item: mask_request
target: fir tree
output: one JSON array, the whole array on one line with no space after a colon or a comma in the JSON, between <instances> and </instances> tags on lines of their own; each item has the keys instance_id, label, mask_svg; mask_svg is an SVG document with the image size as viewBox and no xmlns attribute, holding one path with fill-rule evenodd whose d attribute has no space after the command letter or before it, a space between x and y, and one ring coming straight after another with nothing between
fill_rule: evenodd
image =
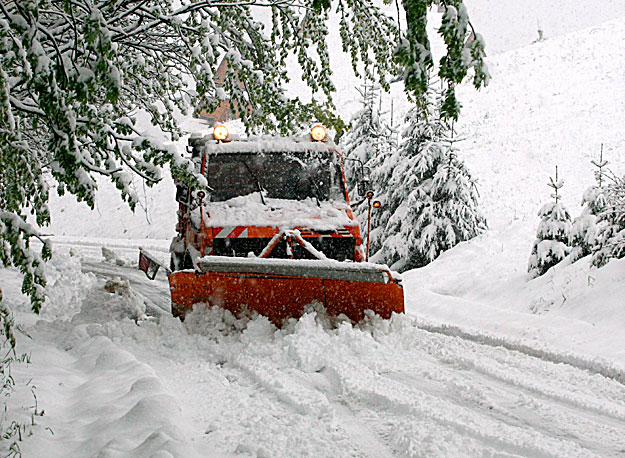
<instances>
[{"instance_id":1,"label":"fir tree","mask_svg":"<svg viewBox=\"0 0 625 458\"><path fill-rule=\"evenodd\" d=\"M597 222L599 228L596 245L592 255L592 261L593 265L600 267L604 265L612 258L621 258L625 256L625 177L619 178L611 175L611 183L607 186L605 191L606 203L604 210L600 213Z\"/></svg>"},{"instance_id":2,"label":"fir tree","mask_svg":"<svg viewBox=\"0 0 625 458\"><path fill-rule=\"evenodd\" d=\"M538 215L542 218L537 231L536 240L533 245L531 254L528 265L528 271L533 278L544 274L568 255L570 251L569 242L571 223L570 215L564 206L560 201L560 196L558 192L562 187L564 183L558 176L558 170L556 166L555 180L552 176L548 185L555 191L551 196L555 201L546 204L541 208Z\"/></svg>"},{"instance_id":3,"label":"fir tree","mask_svg":"<svg viewBox=\"0 0 625 458\"><path fill-rule=\"evenodd\" d=\"M405 270L426 265L445 251L459 243L473 238L486 228L486 221L477 208L477 193L475 182L463 162L458 158L455 138L450 123L444 120L440 114L440 107L444 103L440 94L430 88L428 96L428 110L424 116L423 108L415 108L407 115L403 144L376 170L378 183L385 177L390 177L385 186L387 198L374 219L375 228L372 241L373 260L391 265L396 269Z\"/></svg>"},{"instance_id":4,"label":"fir tree","mask_svg":"<svg viewBox=\"0 0 625 458\"><path fill-rule=\"evenodd\" d=\"M387 156L394 143L392 139L392 130L383 122L380 110L381 99L379 87L371 83L365 83L358 91L361 97L361 109L352 117L350 129L341 140L342 149L347 159L346 166L349 176L360 178L362 164L370 168L377 163L379 156ZM352 189L349 195L355 195L356 189Z\"/></svg>"},{"instance_id":5,"label":"fir tree","mask_svg":"<svg viewBox=\"0 0 625 458\"><path fill-rule=\"evenodd\" d=\"M350 129L342 140L342 144L346 159L345 165L348 176L356 178L349 183L349 194L352 199L352 208L361 223L361 234L365 240L371 240L372 234L368 233L368 206L364 195L359 195L358 182L366 178L370 179L369 187L365 191L374 190L376 200L384 199L387 189L385 177L379 170L388 160L392 151L396 146L393 136L393 130L383 121L380 109L381 105L381 100L378 87L373 84L365 83L358 91L361 96L361 102L362 108L352 118ZM378 220L378 208L372 212L373 228ZM361 176L366 173L371 171L369 176Z\"/></svg>"},{"instance_id":6,"label":"fir tree","mask_svg":"<svg viewBox=\"0 0 625 458\"><path fill-rule=\"evenodd\" d=\"M606 204L606 200L603 187L604 173L603 169L609 162L603 159L603 145L601 145L601 152L599 161L590 161L597 169L594 173L597 184L589 187L584 193L582 199L582 213L573 221L570 234L571 260L573 262L592 253L593 248L597 245L597 239L599 228L597 225L597 217L605 210Z\"/></svg>"}]
</instances>

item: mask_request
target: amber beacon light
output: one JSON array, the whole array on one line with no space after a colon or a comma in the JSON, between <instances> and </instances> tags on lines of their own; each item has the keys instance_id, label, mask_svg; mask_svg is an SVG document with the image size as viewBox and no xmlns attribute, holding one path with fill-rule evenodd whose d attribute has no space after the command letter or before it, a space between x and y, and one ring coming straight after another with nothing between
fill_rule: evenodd
<instances>
[{"instance_id":1,"label":"amber beacon light","mask_svg":"<svg viewBox=\"0 0 625 458\"><path fill-rule=\"evenodd\" d=\"M214 127L213 134L214 138L219 141L225 141L228 137L229 133L227 127L223 125L218 125Z\"/></svg>"},{"instance_id":2,"label":"amber beacon light","mask_svg":"<svg viewBox=\"0 0 625 458\"><path fill-rule=\"evenodd\" d=\"M311 130L311 136L313 140L318 141L323 141L326 137L327 133L325 128L324 127L320 125L315 125Z\"/></svg>"}]
</instances>

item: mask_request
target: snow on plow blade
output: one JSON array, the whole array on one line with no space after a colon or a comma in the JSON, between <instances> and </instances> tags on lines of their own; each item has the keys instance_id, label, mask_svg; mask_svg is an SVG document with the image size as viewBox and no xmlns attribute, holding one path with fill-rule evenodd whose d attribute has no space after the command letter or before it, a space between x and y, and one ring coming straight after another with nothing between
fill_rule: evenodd
<instances>
[{"instance_id":1,"label":"snow on plow blade","mask_svg":"<svg viewBox=\"0 0 625 458\"><path fill-rule=\"evenodd\" d=\"M367 263L350 263L327 260L298 260L246 258L210 256L198 260L198 271L179 271L169 275L174 315L182 316L197 303L207 303L230 310L236 314L245 309L253 310L267 317L278 326L286 318L301 316L306 305L317 301L325 306L328 314L334 316L344 314L354 321L360 321L368 308L383 318L390 318L392 312L404 313L403 290L399 276L385 266Z\"/></svg>"}]
</instances>

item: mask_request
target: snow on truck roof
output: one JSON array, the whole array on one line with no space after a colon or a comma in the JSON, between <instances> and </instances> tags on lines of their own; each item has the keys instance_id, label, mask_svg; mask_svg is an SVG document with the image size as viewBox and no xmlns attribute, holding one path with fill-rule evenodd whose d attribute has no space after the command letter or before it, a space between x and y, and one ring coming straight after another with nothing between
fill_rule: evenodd
<instances>
[{"instance_id":1,"label":"snow on truck roof","mask_svg":"<svg viewBox=\"0 0 625 458\"><path fill-rule=\"evenodd\" d=\"M336 150L336 145L331 140L325 141L313 141L308 137L287 137L265 136L235 137L226 142L217 141L211 136L195 136L191 135L190 144L201 149L208 154L214 154L276 152L327 152Z\"/></svg>"}]
</instances>

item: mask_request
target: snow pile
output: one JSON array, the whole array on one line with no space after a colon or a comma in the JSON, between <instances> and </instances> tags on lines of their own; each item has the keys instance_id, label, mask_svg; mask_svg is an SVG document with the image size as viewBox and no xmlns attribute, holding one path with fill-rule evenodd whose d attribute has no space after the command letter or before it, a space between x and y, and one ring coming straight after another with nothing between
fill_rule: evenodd
<instances>
[{"instance_id":1,"label":"snow pile","mask_svg":"<svg viewBox=\"0 0 625 458\"><path fill-rule=\"evenodd\" d=\"M95 277L92 273L83 274L81 270L81 263L79 257L75 256L70 256L55 253L51 260L46 265L46 271L47 283L46 290L47 298L41 310L40 315L47 318L70 317L79 311L83 300L96 283Z\"/></svg>"},{"instance_id":2,"label":"snow pile","mask_svg":"<svg viewBox=\"0 0 625 458\"><path fill-rule=\"evenodd\" d=\"M206 456L211 450L199 450L187 444L184 419L178 402L167 389L152 368L115 343L100 330L110 325L123 327L125 323L135 327L137 319L145 316L144 300L131 289L126 279L114 278L103 284L95 279L94 274L82 274L79 258L56 255L48 267L48 297L38 322L25 330L36 339L25 339L20 335L18 350L31 355L32 364L13 366L17 389L10 401L12 419L24 424L31 424L32 434L18 443L23 456L190 456ZM30 314L20 318L23 323L32 322L35 316ZM25 410L19 407L34 404L35 408Z\"/></svg>"},{"instance_id":3,"label":"snow pile","mask_svg":"<svg viewBox=\"0 0 625 458\"><path fill-rule=\"evenodd\" d=\"M87 340L67 354L51 345L42 348L43 341L32 345L30 350L37 354L38 362L19 372L16 377L27 375L36 380L36 391L40 408L45 414L36 420L38 424L33 435L19 445L24 456L152 456L156 453L168 452L175 456L198 456L193 449L183 443L183 435L178 426L185 424L177 402L167 391L150 367L138 361L134 356L118 347L105 337Z\"/></svg>"}]
</instances>

